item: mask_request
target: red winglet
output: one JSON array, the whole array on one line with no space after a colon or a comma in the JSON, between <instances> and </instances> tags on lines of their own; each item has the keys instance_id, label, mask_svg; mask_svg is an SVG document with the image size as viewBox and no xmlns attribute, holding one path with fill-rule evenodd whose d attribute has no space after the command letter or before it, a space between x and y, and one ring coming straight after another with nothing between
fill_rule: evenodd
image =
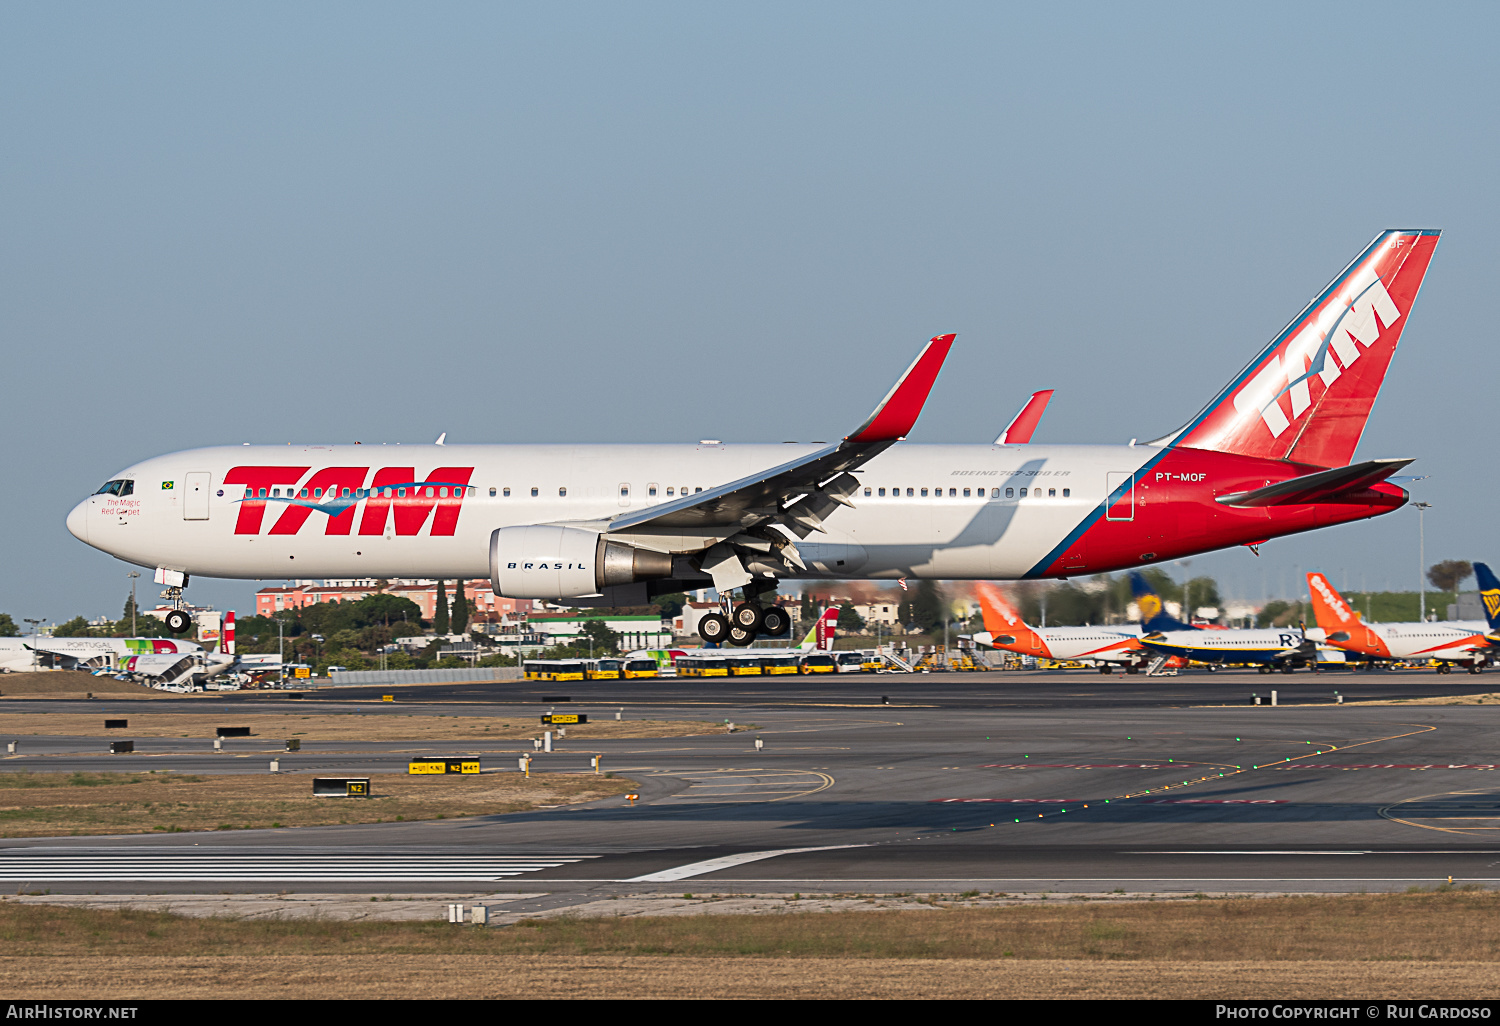
<instances>
[{"instance_id":1,"label":"red winglet","mask_svg":"<svg viewBox=\"0 0 1500 1026\"><path fill-rule=\"evenodd\" d=\"M1036 392L997 439L995 444L1025 444L1029 442L1055 390L1048 389Z\"/></svg>"},{"instance_id":2,"label":"red winglet","mask_svg":"<svg viewBox=\"0 0 1500 1026\"><path fill-rule=\"evenodd\" d=\"M932 338L910 367L864 423L845 439L850 442L863 443L899 441L906 437L921 411L944 361L955 339L955 333Z\"/></svg>"}]
</instances>

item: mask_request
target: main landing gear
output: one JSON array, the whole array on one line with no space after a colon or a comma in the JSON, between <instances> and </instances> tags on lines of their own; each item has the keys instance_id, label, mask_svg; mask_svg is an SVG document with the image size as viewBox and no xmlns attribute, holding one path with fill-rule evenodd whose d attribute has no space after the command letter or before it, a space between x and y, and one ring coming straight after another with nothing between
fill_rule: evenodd
<instances>
[{"instance_id":1,"label":"main landing gear","mask_svg":"<svg viewBox=\"0 0 1500 1026\"><path fill-rule=\"evenodd\" d=\"M764 608L745 602L735 607L730 615L719 612L707 614L699 622L698 633L705 642L716 645L726 643L738 647L748 646L759 636L776 637L785 635L790 626L790 618L786 611L777 605Z\"/></svg>"}]
</instances>

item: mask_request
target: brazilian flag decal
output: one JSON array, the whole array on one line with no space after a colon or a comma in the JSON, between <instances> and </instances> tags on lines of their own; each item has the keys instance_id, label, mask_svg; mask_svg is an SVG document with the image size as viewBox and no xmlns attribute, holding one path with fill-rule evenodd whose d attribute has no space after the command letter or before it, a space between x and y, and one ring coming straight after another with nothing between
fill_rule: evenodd
<instances>
[{"instance_id":1,"label":"brazilian flag decal","mask_svg":"<svg viewBox=\"0 0 1500 1026\"><path fill-rule=\"evenodd\" d=\"M171 481L163 481L161 485L162 490L173 490L175 482Z\"/></svg>"}]
</instances>

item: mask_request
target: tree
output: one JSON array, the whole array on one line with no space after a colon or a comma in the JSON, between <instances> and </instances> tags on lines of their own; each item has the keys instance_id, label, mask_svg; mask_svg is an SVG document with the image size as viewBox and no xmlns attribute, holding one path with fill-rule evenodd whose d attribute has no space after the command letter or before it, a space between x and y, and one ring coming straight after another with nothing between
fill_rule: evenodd
<instances>
[{"instance_id":1,"label":"tree","mask_svg":"<svg viewBox=\"0 0 1500 1026\"><path fill-rule=\"evenodd\" d=\"M673 619L679 614L688 601L686 593L671 593L655 597L653 601L663 619Z\"/></svg>"},{"instance_id":2,"label":"tree","mask_svg":"<svg viewBox=\"0 0 1500 1026\"><path fill-rule=\"evenodd\" d=\"M1439 592L1456 592L1459 584L1474 573L1471 565L1468 561L1458 560L1445 560L1430 567L1427 571L1427 579Z\"/></svg>"},{"instance_id":3,"label":"tree","mask_svg":"<svg viewBox=\"0 0 1500 1026\"><path fill-rule=\"evenodd\" d=\"M863 631L866 626L864 619L859 615L852 605L847 604L841 607L836 627L841 631L852 633Z\"/></svg>"},{"instance_id":4,"label":"tree","mask_svg":"<svg viewBox=\"0 0 1500 1026\"><path fill-rule=\"evenodd\" d=\"M135 598L132 594L126 599L121 620L117 630L122 630L127 633L138 627L139 613Z\"/></svg>"},{"instance_id":5,"label":"tree","mask_svg":"<svg viewBox=\"0 0 1500 1026\"><path fill-rule=\"evenodd\" d=\"M455 597L453 602L452 619L452 633L466 633L469 619L469 609L463 586L463 582L460 578L456 583Z\"/></svg>"},{"instance_id":6,"label":"tree","mask_svg":"<svg viewBox=\"0 0 1500 1026\"><path fill-rule=\"evenodd\" d=\"M78 638L92 636L92 632L85 618L80 615L70 620L57 625L53 630L53 637Z\"/></svg>"},{"instance_id":7,"label":"tree","mask_svg":"<svg viewBox=\"0 0 1500 1026\"><path fill-rule=\"evenodd\" d=\"M0 637L17 637L21 634L9 613L7 614L0 613Z\"/></svg>"},{"instance_id":8,"label":"tree","mask_svg":"<svg viewBox=\"0 0 1500 1026\"><path fill-rule=\"evenodd\" d=\"M931 580L923 580L918 583L916 593L910 604L912 620L921 632L925 633L944 622L945 617L950 615L939 591L936 582Z\"/></svg>"},{"instance_id":9,"label":"tree","mask_svg":"<svg viewBox=\"0 0 1500 1026\"><path fill-rule=\"evenodd\" d=\"M593 639L593 651L595 655L612 654L618 652L620 635L607 627L603 621L598 619L590 619L583 622L580 628L580 641L586 644L589 639Z\"/></svg>"},{"instance_id":10,"label":"tree","mask_svg":"<svg viewBox=\"0 0 1500 1026\"><path fill-rule=\"evenodd\" d=\"M444 581L439 580L437 584L434 626L435 633L442 635L450 634L450 616Z\"/></svg>"}]
</instances>

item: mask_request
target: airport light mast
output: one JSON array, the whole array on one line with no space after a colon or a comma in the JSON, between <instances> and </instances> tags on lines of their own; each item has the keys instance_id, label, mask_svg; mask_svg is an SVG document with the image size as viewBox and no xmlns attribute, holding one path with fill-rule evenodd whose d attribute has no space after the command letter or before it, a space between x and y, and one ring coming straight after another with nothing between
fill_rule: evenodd
<instances>
[{"instance_id":1,"label":"airport light mast","mask_svg":"<svg viewBox=\"0 0 1500 1026\"><path fill-rule=\"evenodd\" d=\"M126 576L131 579L131 586L132 590L131 595L131 637L137 636L137 625L136 621L137 613L136 590L136 579L140 577L140 573L135 571L131 571Z\"/></svg>"},{"instance_id":2,"label":"airport light mast","mask_svg":"<svg viewBox=\"0 0 1500 1026\"><path fill-rule=\"evenodd\" d=\"M24 618L24 622L32 625L33 633L32 658L32 668L34 673L38 669L36 648L40 625L46 621L46 618L36 619L28 618Z\"/></svg>"},{"instance_id":3,"label":"airport light mast","mask_svg":"<svg viewBox=\"0 0 1500 1026\"><path fill-rule=\"evenodd\" d=\"M1425 541L1424 518L1425 510L1432 507L1433 504L1423 501L1409 503L1418 510L1419 518L1419 572L1420 620L1425 623L1427 619L1425 605Z\"/></svg>"}]
</instances>

